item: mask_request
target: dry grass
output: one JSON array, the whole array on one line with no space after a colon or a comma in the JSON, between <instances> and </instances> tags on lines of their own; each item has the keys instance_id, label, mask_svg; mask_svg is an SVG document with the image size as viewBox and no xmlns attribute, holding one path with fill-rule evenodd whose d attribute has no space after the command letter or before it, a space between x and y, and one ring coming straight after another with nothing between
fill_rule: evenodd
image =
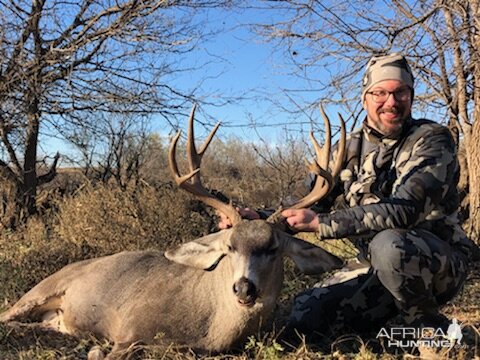
<instances>
[{"instance_id":1,"label":"dry grass","mask_svg":"<svg viewBox=\"0 0 480 360\"><path fill-rule=\"evenodd\" d=\"M203 206L198 201L193 200L180 190L166 186L159 189L146 185L137 188L133 191L124 191L117 187L101 186L93 187L88 185L73 197L68 197L60 202L58 218L54 226L55 233L64 240L80 246L91 248L96 255L113 253L122 250L129 250L151 248L164 249L183 241L207 234L214 225Z\"/></svg>"},{"instance_id":2,"label":"dry grass","mask_svg":"<svg viewBox=\"0 0 480 360\"><path fill-rule=\"evenodd\" d=\"M25 226L14 233L4 232L0 237L0 310L7 307L40 280L70 262L127 249L166 248L180 241L185 241L211 231L214 220L199 203L172 188L154 188L146 186L125 192L119 189L105 186L92 187L87 185L71 196L55 201L55 216L33 218ZM293 296L320 279L301 275L287 261L285 285L272 323L263 331L250 338L242 348L235 352L214 356L201 356L188 350L174 347L135 346L132 358L143 359L297 359L398 359L410 356L387 349L377 342L373 333L371 337L344 336L332 342L310 344L301 339L297 344L289 346L281 341L279 335L287 317ZM15 329L0 325L0 360L86 359L89 350L93 345L108 350L109 344L92 338L78 339L28 328ZM442 310L450 317L456 317L464 327L464 338L465 348L453 349L443 358L456 359L478 359L480 355L480 265L477 261L462 293ZM328 249L346 257L354 255L354 251L348 242L337 241L325 244Z\"/></svg>"}]
</instances>

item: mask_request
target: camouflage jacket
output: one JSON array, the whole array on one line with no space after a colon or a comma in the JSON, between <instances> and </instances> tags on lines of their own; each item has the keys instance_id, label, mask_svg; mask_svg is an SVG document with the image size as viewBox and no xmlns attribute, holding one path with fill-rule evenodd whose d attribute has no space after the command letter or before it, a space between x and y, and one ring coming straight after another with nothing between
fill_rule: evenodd
<instances>
[{"instance_id":1,"label":"camouflage jacket","mask_svg":"<svg viewBox=\"0 0 480 360\"><path fill-rule=\"evenodd\" d=\"M392 228L421 228L431 231L444 240L456 245L468 253L471 244L459 224L457 216L459 201L457 186L459 175L459 167L454 140L446 127L426 119L416 120L411 119L398 139L385 138L364 123L362 128L350 134L347 140L347 148L342 171L335 187L328 198L318 207L320 221L319 234L320 238L360 238L367 241L380 231Z\"/></svg>"}]
</instances>

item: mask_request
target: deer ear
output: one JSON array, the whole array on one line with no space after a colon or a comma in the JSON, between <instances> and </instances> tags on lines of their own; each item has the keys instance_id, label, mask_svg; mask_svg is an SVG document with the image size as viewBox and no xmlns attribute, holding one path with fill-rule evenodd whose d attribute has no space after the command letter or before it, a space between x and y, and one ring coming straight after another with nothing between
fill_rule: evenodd
<instances>
[{"instance_id":1,"label":"deer ear","mask_svg":"<svg viewBox=\"0 0 480 360\"><path fill-rule=\"evenodd\" d=\"M183 244L174 249L167 250L164 255L167 259L180 264L209 271L214 270L223 257L226 255L226 242L229 238L231 233L231 229L227 229L216 233L211 234Z\"/></svg>"},{"instance_id":2,"label":"deer ear","mask_svg":"<svg viewBox=\"0 0 480 360\"><path fill-rule=\"evenodd\" d=\"M343 266L343 261L337 257L317 246L310 243L288 235L284 234L285 248L284 253L292 259L297 267L305 274L318 274L340 268Z\"/></svg>"}]
</instances>

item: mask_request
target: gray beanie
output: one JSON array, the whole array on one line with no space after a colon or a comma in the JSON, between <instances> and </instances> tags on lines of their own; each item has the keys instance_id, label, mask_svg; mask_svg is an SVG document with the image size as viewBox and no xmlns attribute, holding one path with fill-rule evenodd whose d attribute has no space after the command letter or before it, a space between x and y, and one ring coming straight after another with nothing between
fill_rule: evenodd
<instances>
[{"instance_id":1,"label":"gray beanie","mask_svg":"<svg viewBox=\"0 0 480 360\"><path fill-rule=\"evenodd\" d=\"M362 84L362 104L365 100L366 92L376 84L385 80L397 80L401 81L413 90L414 80L412 72L404 56L397 53L393 53L389 55L372 57L368 63L366 69Z\"/></svg>"}]
</instances>

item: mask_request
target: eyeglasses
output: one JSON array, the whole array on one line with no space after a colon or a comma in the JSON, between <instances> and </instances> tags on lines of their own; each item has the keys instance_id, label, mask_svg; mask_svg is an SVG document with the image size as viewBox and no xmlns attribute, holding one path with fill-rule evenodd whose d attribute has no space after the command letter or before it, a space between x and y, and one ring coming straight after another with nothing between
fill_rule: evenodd
<instances>
[{"instance_id":1,"label":"eyeglasses","mask_svg":"<svg viewBox=\"0 0 480 360\"><path fill-rule=\"evenodd\" d=\"M366 93L372 95L372 100L377 103L382 103L386 102L392 93L396 101L401 101L399 102L410 100L411 94L411 89L407 87L393 91L389 91L382 89L368 92Z\"/></svg>"}]
</instances>

